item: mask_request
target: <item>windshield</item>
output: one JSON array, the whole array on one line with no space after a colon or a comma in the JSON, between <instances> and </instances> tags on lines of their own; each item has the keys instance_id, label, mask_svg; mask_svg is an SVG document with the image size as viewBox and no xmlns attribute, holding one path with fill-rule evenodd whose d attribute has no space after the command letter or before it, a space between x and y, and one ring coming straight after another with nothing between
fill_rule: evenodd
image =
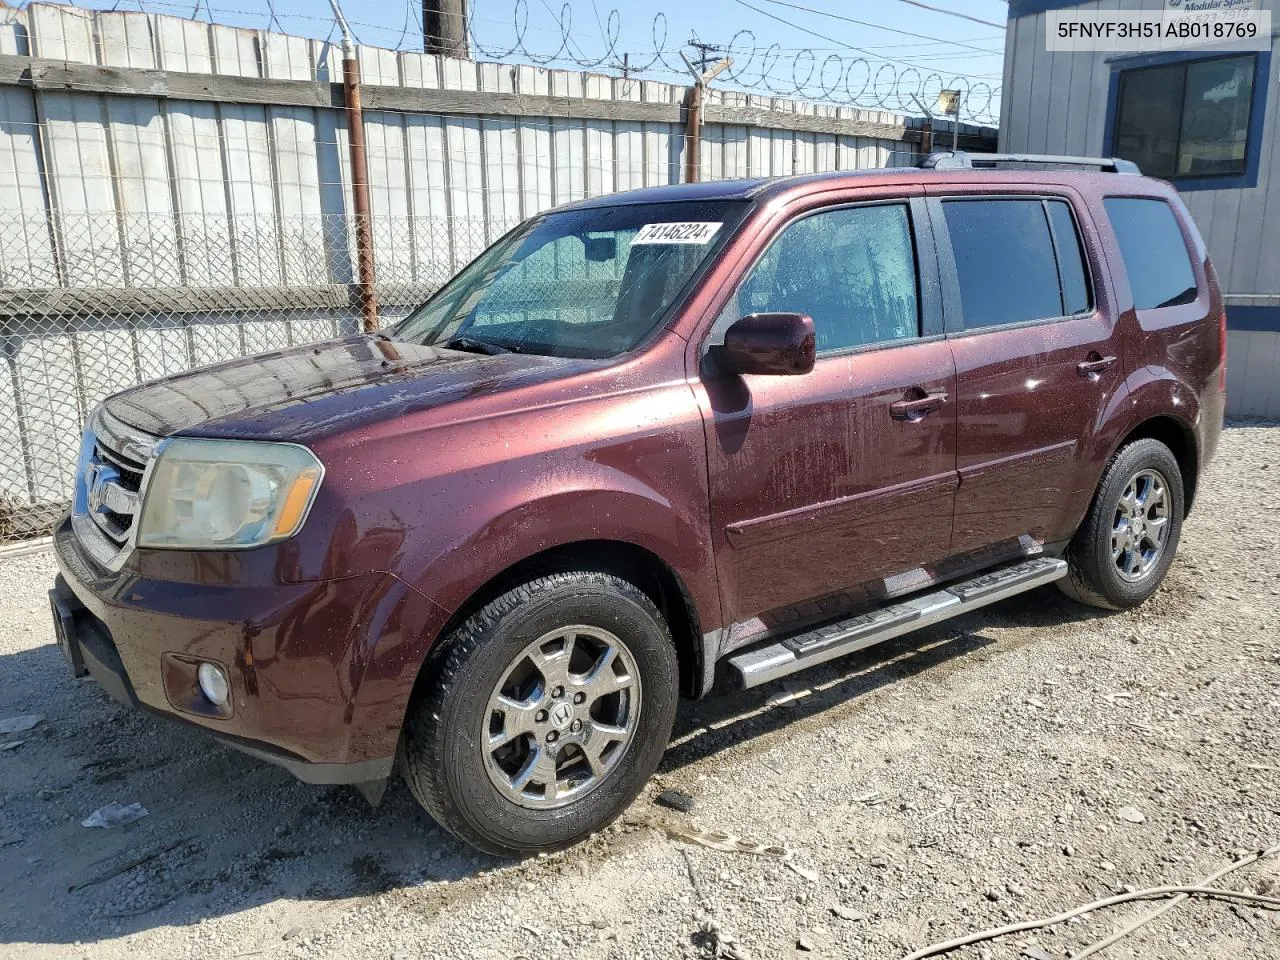
<instances>
[{"instance_id":1,"label":"windshield","mask_svg":"<svg viewBox=\"0 0 1280 960\"><path fill-rule=\"evenodd\" d=\"M719 250L745 210L745 203L719 201L624 205L551 213L523 224L478 257L425 304L387 332L391 339L484 352L509 351L588 358L609 358L633 349L654 330L700 266Z\"/></svg>"}]
</instances>

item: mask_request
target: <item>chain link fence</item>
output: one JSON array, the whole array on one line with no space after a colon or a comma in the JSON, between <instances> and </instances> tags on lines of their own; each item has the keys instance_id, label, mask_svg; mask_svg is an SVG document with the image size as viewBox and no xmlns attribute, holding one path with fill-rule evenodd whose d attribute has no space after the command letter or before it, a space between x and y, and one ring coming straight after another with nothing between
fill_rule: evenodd
<instances>
[{"instance_id":1,"label":"chain link fence","mask_svg":"<svg viewBox=\"0 0 1280 960\"><path fill-rule=\"evenodd\" d=\"M355 273L357 232L354 216L346 213L286 214L291 183L271 182L270 216L228 213L264 184L227 165L223 177L147 179L102 175L82 152L77 173L23 173L30 188L20 199L44 212L0 211L0 545L48 534L69 505L83 422L103 398L134 385L228 360L356 333L361 330L361 301ZM498 209L539 208L555 201L550 194L527 204L501 203L482 181L448 194L447 206L487 210L481 217L378 214L377 206L405 209L412 206L377 194L370 224L380 325L388 325L408 313L517 222ZM813 141L787 140L775 165L783 172L858 166L911 166L919 155L870 140L841 157L816 155ZM534 166L548 181L562 177L577 196L616 189L615 157L574 157L584 165L581 183L572 183L577 173L537 156ZM743 137L720 139L715 132L703 139L708 179L745 164ZM164 213L134 214L118 210L149 206ZM321 183L312 189L341 191L344 185ZM472 163L466 150L448 163ZM67 144L52 156L65 163ZM671 163L669 173L677 179L680 163ZM68 212L72 202L88 212ZM77 128L93 129L91 118Z\"/></svg>"},{"instance_id":2,"label":"chain link fence","mask_svg":"<svg viewBox=\"0 0 1280 960\"><path fill-rule=\"evenodd\" d=\"M129 386L218 362L359 332L360 304L353 275L355 224L347 215L296 217L49 215L0 214L0 544L47 534L67 507L84 419L100 400ZM372 220L380 318L387 324L407 313L512 224L478 219L403 218Z\"/></svg>"},{"instance_id":3,"label":"chain link fence","mask_svg":"<svg viewBox=\"0 0 1280 960\"><path fill-rule=\"evenodd\" d=\"M0 342L0 544L45 534L63 513L71 491L83 422L102 398L132 385L223 361L357 332L361 323L347 118L332 80L342 73L337 51L328 39L284 35L276 22L242 30L162 5L155 12L81 9L67 4L31 3L0 10ZM487 63L363 46L357 50L367 100L363 119L372 217L369 222L380 324L388 324L411 310L520 219L571 200L684 180L688 150L683 85L534 66L548 61ZM925 136L917 119L885 112L712 90L700 139L702 180L911 165ZM969 128L966 145L993 142L993 131Z\"/></svg>"}]
</instances>

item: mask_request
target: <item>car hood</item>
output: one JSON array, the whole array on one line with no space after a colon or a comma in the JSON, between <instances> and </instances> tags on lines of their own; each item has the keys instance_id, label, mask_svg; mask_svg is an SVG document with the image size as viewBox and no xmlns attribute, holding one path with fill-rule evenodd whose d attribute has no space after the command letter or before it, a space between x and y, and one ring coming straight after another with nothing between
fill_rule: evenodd
<instances>
[{"instance_id":1,"label":"car hood","mask_svg":"<svg viewBox=\"0 0 1280 960\"><path fill-rule=\"evenodd\" d=\"M177 434L308 442L319 437L371 423L555 379L597 366L600 362L512 353L489 356L386 340L375 336L358 336L234 360L154 381L116 394L105 401L106 410L124 422L159 437Z\"/></svg>"}]
</instances>

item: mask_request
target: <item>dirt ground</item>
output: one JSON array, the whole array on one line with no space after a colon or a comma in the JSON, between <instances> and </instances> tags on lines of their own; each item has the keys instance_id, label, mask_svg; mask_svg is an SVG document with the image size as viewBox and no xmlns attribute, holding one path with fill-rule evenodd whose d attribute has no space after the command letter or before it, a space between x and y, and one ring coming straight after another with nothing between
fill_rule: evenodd
<instances>
[{"instance_id":1,"label":"dirt ground","mask_svg":"<svg viewBox=\"0 0 1280 960\"><path fill-rule=\"evenodd\" d=\"M175 957L527 958L752 957L898 958L929 943L1066 909L1125 889L1198 881L1245 851L1280 843L1280 426L1229 429L1185 532L1180 557L1158 596L1140 610L1108 616L1074 605L1050 587L766 688L685 705L661 771L626 821L568 852L517 862L478 857L437 828L397 782L375 812L351 789L310 787L182 727L114 705L90 681L73 681L54 645L45 595L54 567L48 553L0 561L0 719L35 713L45 718L28 732L0 736L0 957L170 958ZM1233 903L1195 900L1118 943L1104 957L1280 958L1280 914ZM952 958L1065 957L1151 908L1141 903L958 951ZM791 860L706 849L635 822L652 814L793 849ZM1238 890L1280 892L1280 857L1232 873L1220 883ZM142 804L150 815L124 827L88 829L80 821L111 801ZM678 787L696 801L691 815L659 810L652 797Z\"/></svg>"}]
</instances>

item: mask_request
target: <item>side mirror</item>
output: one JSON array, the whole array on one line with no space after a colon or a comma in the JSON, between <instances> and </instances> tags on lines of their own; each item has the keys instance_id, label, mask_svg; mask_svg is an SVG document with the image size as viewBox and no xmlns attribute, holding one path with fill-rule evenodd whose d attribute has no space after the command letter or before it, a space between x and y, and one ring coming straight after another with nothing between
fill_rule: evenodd
<instances>
[{"instance_id":1,"label":"side mirror","mask_svg":"<svg viewBox=\"0 0 1280 960\"><path fill-rule=\"evenodd\" d=\"M725 374L802 375L811 372L815 364L816 342L814 323L809 316L793 313L759 313L744 316L729 327L725 334L723 345L712 348L711 355L718 371Z\"/></svg>"}]
</instances>

